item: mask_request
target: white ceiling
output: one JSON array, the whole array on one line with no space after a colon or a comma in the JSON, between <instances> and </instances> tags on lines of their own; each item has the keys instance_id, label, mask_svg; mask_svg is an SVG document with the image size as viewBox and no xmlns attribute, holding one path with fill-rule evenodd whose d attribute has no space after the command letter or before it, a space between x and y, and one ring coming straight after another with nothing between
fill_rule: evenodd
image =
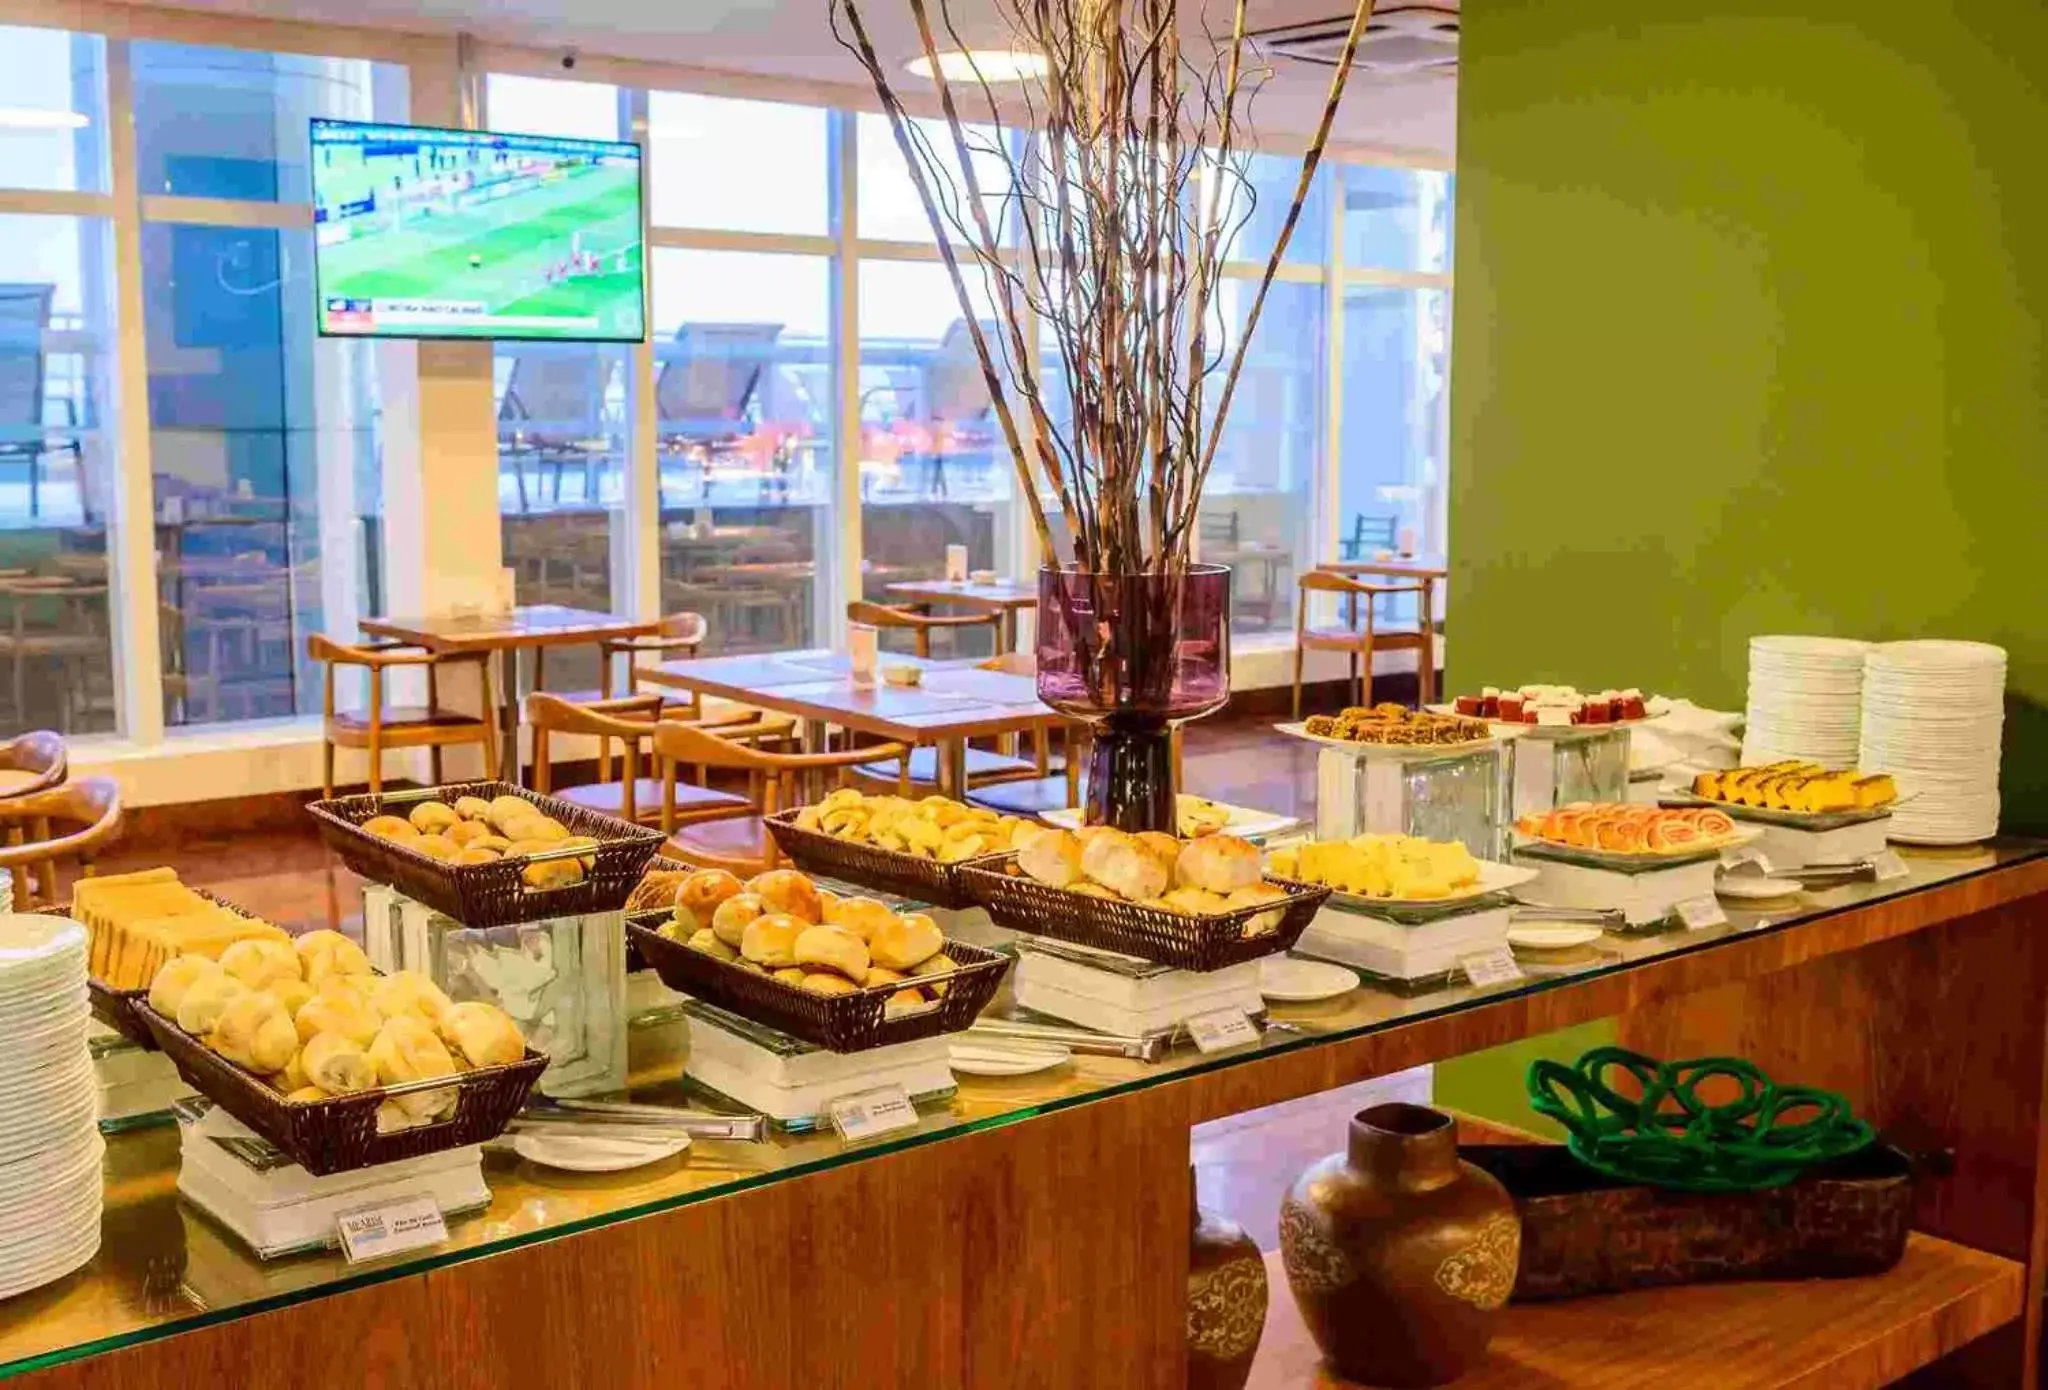
<instances>
[{"instance_id":1,"label":"white ceiling","mask_svg":"<svg viewBox=\"0 0 2048 1390\"><path fill-rule=\"evenodd\" d=\"M828 0L289 0L178 0L186 8L426 32L470 32L483 42L563 49L783 78L865 86L865 78L854 60L836 44L827 24ZM1354 72L1332 136L1335 144L1449 158L1455 143L1455 79L1444 75L1388 76ZM1283 59L1251 110L1262 139L1277 145L1312 132L1323 110L1330 69ZM884 55L906 59L918 50L906 0L862 0L863 12ZM1250 0L1248 27L1259 29L1346 14L1349 0ZM970 43L993 12L988 0L952 0L955 15ZM1212 24L1227 32L1231 0L1207 0ZM1438 8L1456 10L1459 0L1430 0Z\"/></svg>"}]
</instances>

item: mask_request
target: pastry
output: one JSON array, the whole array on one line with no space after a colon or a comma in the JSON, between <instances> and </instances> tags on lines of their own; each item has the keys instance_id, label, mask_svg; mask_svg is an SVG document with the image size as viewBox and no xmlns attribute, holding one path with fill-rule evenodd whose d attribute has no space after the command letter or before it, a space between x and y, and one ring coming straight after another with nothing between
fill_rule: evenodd
<instances>
[{"instance_id":1,"label":"pastry","mask_svg":"<svg viewBox=\"0 0 2048 1390\"><path fill-rule=\"evenodd\" d=\"M516 840L528 840L550 845L556 845L572 838L571 833L559 820L537 813L516 818L505 825L505 833Z\"/></svg>"},{"instance_id":2,"label":"pastry","mask_svg":"<svg viewBox=\"0 0 2048 1390\"><path fill-rule=\"evenodd\" d=\"M840 899L828 910L824 920L827 924L844 929L865 942L870 941L876 931L894 919L896 914L884 904L871 898L857 896Z\"/></svg>"},{"instance_id":3,"label":"pastry","mask_svg":"<svg viewBox=\"0 0 2048 1390\"><path fill-rule=\"evenodd\" d=\"M722 904L743 892L743 885L736 875L721 869L705 869L688 874L674 891L672 900L679 920L686 914L700 927L712 927L714 915Z\"/></svg>"},{"instance_id":4,"label":"pastry","mask_svg":"<svg viewBox=\"0 0 2048 1390\"><path fill-rule=\"evenodd\" d=\"M930 1002L921 990L914 986L897 991L889 996L884 1005L884 1018L898 1017L907 1012L924 1007Z\"/></svg>"},{"instance_id":5,"label":"pastry","mask_svg":"<svg viewBox=\"0 0 2048 1390\"><path fill-rule=\"evenodd\" d=\"M378 1084L377 1070L365 1049L353 1040L334 1033L321 1033L307 1042L296 1061L307 1082L330 1094L345 1094L374 1089Z\"/></svg>"},{"instance_id":6,"label":"pastry","mask_svg":"<svg viewBox=\"0 0 2048 1390\"><path fill-rule=\"evenodd\" d=\"M684 882L696 875L690 870L651 870L645 874L629 895L625 907L626 912L636 912L671 909L678 904L678 891ZM697 925L708 925L707 921Z\"/></svg>"},{"instance_id":7,"label":"pastry","mask_svg":"<svg viewBox=\"0 0 2048 1390\"><path fill-rule=\"evenodd\" d=\"M1191 841L1181 850L1174 868L1174 878L1180 884L1204 889L1215 893L1226 894L1260 881L1262 874L1260 851L1249 842L1229 835L1212 834Z\"/></svg>"},{"instance_id":8,"label":"pastry","mask_svg":"<svg viewBox=\"0 0 2048 1390\"><path fill-rule=\"evenodd\" d=\"M1172 911L1199 916L1217 915L1226 910L1227 906L1225 897L1215 891L1192 886L1182 886L1166 892L1160 901L1161 905Z\"/></svg>"},{"instance_id":9,"label":"pastry","mask_svg":"<svg viewBox=\"0 0 2048 1390\"><path fill-rule=\"evenodd\" d=\"M498 851L476 844L471 844L456 851L449 861L452 865L463 866L485 864L497 862L503 857Z\"/></svg>"},{"instance_id":10,"label":"pastry","mask_svg":"<svg viewBox=\"0 0 2048 1390\"><path fill-rule=\"evenodd\" d=\"M407 820L392 815L378 815L365 821L360 828L368 834L382 838L400 841L410 841L419 838L420 832Z\"/></svg>"},{"instance_id":11,"label":"pastry","mask_svg":"<svg viewBox=\"0 0 2048 1390\"><path fill-rule=\"evenodd\" d=\"M788 914L811 924L822 922L822 908L815 887L807 877L795 870L779 869L759 874L746 884L746 890L756 895L774 912Z\"/></svg>"},{"instance_id":12,"label":"pastry","mask_svg":"<svg viewBox=\"0 0 2048 1390\"><path fill-rule=\"evenodd\" d=\"M311 1084L308 1079L303 1067L304 1050L302 1046L293 1056L284 1069L270 1078L271 1083L274 1087L287 1095Z\"/></svg>"},{"instance_id":13,"label":"pastry","mask_svg":"<svg viewBox=\"0 0 2048 1390\"><path fill-rule=\"evenodd\" d=\"M690 948L728 962L740 960L738 949L709 929L701 927L688 937L685 944Z\"/></svg>"},{"instance_id":14,"label":"pastry","mask_svg":"<svg viewBox=\"0 0 2048 1390\"><path fill-rule=\"evenodd\" d=\"M521 870L522 883L532 890L549 890L572 886L584 880L584 867L576 857L529 860ZM527 839L514 841L506 857L534 855L560 849L560 844Z\"/></svg>"},{"instance_id":15,"label":"pastry","mask_svg":"<svg viewBox=\"0 0 2048 1390\"><path fill-rule=\"evenodd\" d=\"M905 972L907 978L916 979L935 996L943 996L949 987L947 982L929 977L949 975L957 971L960 966L948 955L941 952L932 955Z\"/></svg>"},{"instance_id":16,"label":"pastry","mask_svg":"<svg viewBox=\"0 0 2048 1390\"><path fill-rule=\"evenodd\" d=\"M298 1050L300 1041L292 1019L280 1001L267 991L246 990L227 1003L205 1040L218 1054L252 1072L265 1076L283 1070Z\"/></svg>"},{"instance_id":17,"label":"pastry","mask_svg":"<svg viewBox=\"0 0 2048 1390\"><path fill-rule=\"evenodd\" d=\"M179 1001L176 1020L180 1028L196 1037L204 1038L212 1032L219 1018L236 998L249 992L246 985L224 972L200 977L189 984Z\"/></svg>"},{"instance_id":18,"label":"pastry","mask_svg":"<svg viewBox=\"0 0 2048 1390\"><path fill-rule=\"evenodd\" d=\"M1171 882L1172 872L1159 859L1142 847L1135 837L1119 832L1098 832L1085 839L1082 855L1082 868L1088 879L1111 889L1127 900L1139 901L1160 896Z\"/></svg>"},{"instance_id":19,"label":"pastry","mask_svg":"<svg viewBox=\"0 0 2048 1390\"><path fill-rule=\"evenodd\" d=\"M514 821L539 815L538 809L524 799L515 795L507 794L494 798L487 806L483 814L485 819L503 835L507 821Z\"/></svg>"},{"instance_id":20,"label":"pastry","mask_svg":"<svg viewBox=\"0 0 2048 1390\"><path fill-rule=\"evenodd\" d=\"M797 937L793 947L794 965L829 968L856 982L864 980L870 967L870 948L853 932L842 927L822 925L808 928Z\"/></svg>"},{"instance_id":21,"label":"pastry","mask_svg":"<svg viewBox=\"0 0 2048 1390\"><path fill-rule=\"evenodd\" d=\"M317 988L332 976L371 977L374 971L365 952L354 942L336 932L324 931L310 934L310 938L319 938L308 945L309 938L300 938L295 944L307 981Z\"/></svg>"},{"instance_id":22,"label":"pastry","mask_svg":"<svg viewBox=\"0 0 2048 1390\"><path fill-rule=\"evenodd\" d=\"M1176 812L1177 828L1181 836L1193 838L1222 831L1230 820L1229 808L1195 796L1181 794L1176 797Z\"/></svg>"},{"instance_id":23,"label":"pastry","mask_svg":"<svg viewBox=\"0 0 2048 1390\"><path fill-rule=\"evenodd\" d=\"M225 972L253 990L262 990L277 980L297 980L303 978L300 958L288 941L254 939L234 943L221 953L220 965Z\"/></svg>"},{"instance_id":24,"label":"pastry","mask_svg":"<svg viewBox=\"0 0 2048 1390\"><path fill-rule=\"evenodd\" d=\"M1182 850L1182 842L1175 837L1158 832L1137 832L1134 837L1140 847L1160 860L1170 874Z\"/></svg>"},{"instance_id":25,"label":"pastry","mask_svg":"<svg viewBox=\"0 0 2048 1390\"><path fill-rule=\"evenodd\" d=\"M487 818L490 810L491 803L478 796L463 796L454 801L453 810L467 822Z\"/></svg>"},{"instance_id":26,"label":"pastry","mask_svg":"<svg viewBox=\"0 0 2048 1390\"><path fill-rule=\"evenodd\" d=\"M306 981L294 979L274 981L269 987L269 992L273 994L285 1008L288 1014L295 1018L299 1010L315 996L315 986Z\"/></svg>"},{"instance_id":27,"label":"pastry","mask_svg":"<svg viewBox=\"0 0 2048 1390\"><path fill-rule=\"evenodd\" d=\"M406 1016L416 1017L429 1024L435 1023L451 1004L449 998L430 978L416 971L402 970L379 979L370 992L370 1002L388 1020Z\"/></svg>"},{"instance_id":28,"label":"pastry","mask_svg":"<svg viewBox=\"0 0 2048 1390\"><path fill-rule=\"evenodd\" d=\"M771 972L772 978L783 984L793 986L801 986L808 972L801 968L792 966L780 968Z\"/></svg>"},{"instance_id":29,"label":"pastry","mask_svg":"<svg viewBox=\"0 0 2048 1390\"><path fill-rule=\"evenodd\" d=\"M517 1025L502 1009L485 1002L466 1001L453 1004L442 1014L438 1028L439 1035L461 1062L472 1068L508 1065L522 1059L525 1054L525 1040Z\"/></svg>"},{"instance_id":30,"label":"pastry","mask_svg":"<svg viewBox=\"0 0 2048 1390\"><path fill-rule=\"evenodd\" d=\"M331 1097L317 1086L306 1084L289 1091L285 1096L287 1102L298 1104L321 1102Z\"/></svg>"},{"instance_id":31,"label":"pastry","mask_svg":"<svg viewBox=\"0 0 2048 1390\"><path fill-rule=\"evenodd\" d=\"M305 1043L322 1034L334 1034L366 1048L375 1038L385 1018L368 1000L353 990L323 988L297 1010L294 1017L299 1038Z\"/></svg>"},{"instance_id":32,"label":"pastry","mask_svg":"<svg viewBox=\"0 0 2048 1390\"><path fill-rule=\"evenodd\" d=\"M1051 887L1061 888L1070 886L1082 877L1082 847L1078 836L1064 830L1053 830L1040 835L1018 853L1017 866L1036 881Z\"/></svg>"},{"instance_id":33,"label":"pastry","mask_svg":"<svg viewBox=\"0 0 2048 1390\"><path fill-rule=\"evenodd\" d=\"M746 924L740 944L740 954L748 960L770 969L797 965L794 952L796 940L811 924L795 916L785 913L768 913Z\"/></svg>"},{"instance_id":34,"label":"pastry","mask_svg":"<svg viewBox=\"0 0 2048 1390\"><path fill-rule=\"evenodd\" d=\"M376 1128L379 1135L402 1131L415 1126L419 1122L395 1100L387 1100L379 1104L376 1113Z\"/></svg>"},{"instance_id":35,"label":"pastry","mask_svg":"<svg viewBox=\"0 0 2048 1390\"><path fill-rule=\"evenodd\" d=\"M380 1083L387 1086L457 1074L459 1068L431 1026L418 1016L408 1015L388 1019L367 1051ZM452 1088L394 1097L393 1102L415 1120L439 1114L452 1107L455 1097Z\"/></svg>"},{"instance_id":36,"label":"pastry","mask_svg":"<svg viewBox=\"0 0 2048 1390\"><path fill-rule=\"evenodd\" d=\"M750 892L742 892L728 898L719 904L711 916L709 926L720 940L736 949L740 946L745 930L753 921L771 912L764 900ZM676 910L679 918L686 912L680 902Z\"/></svg>"},{"instance_id":37,"label":"pastry","mask_svg":"<svg viewBox=\"0 0 2048 1390\"><path fill-rule=\"evenodd\" d=\"M423 835L440 833L459 823L461 818L453 809L437 801L425 801L413 807L406 818Z\"/></svg>"},{"instance_id":38,"label":"pastry","mask_svg":"<svg viewBox=\"0 0 2048 1390\"><path fill-rule=\"evenodd\" d=\"M907 976L903 972L880 966L871 966L861 981L864 987L872 988L884 985L901 983Z\"/></svg>"},{"instance_id":39,"label":"pastry","mask_svg":"<svg viewBox=\"0 0 2048 1390\"><path fill-rule=\"evenodd\" d=\"M490 836L492 832L488 824L479 820L460 820L438 832L457 848L464 848L479 840Z\"/></svg>"},{"instance_id":40,"label":"pastry","mask_svg":"<svg viewBox=\"0 0 2048 1390\"><path fill-rule=\"evenodd\" d=\"M151 1008L164 1017L174 1019L189 988L201 979L222 975L222 969L216 961L198 955L185 955L174 958L158 971L149 988L148 1002Z\"/></svg>"},{"instance_id":41,"label":"pastry","mask_svg":"<svg viewBox=\"0 0 2048 1390\"><path fill-rule=\"evenodd\" d=\"M802 830L871 845L889 851L950 863L1022 847L1027 822L936 795L915 800L893 796L865 796L853 789L840 789L816 805L801 809L795 823Z\"/></svg>"},{"instance_id":42,"label":"pastry","mask_svg":"<svg viewBox=\"0 0 2048 1390\"><path fill-rule=\"evenodd\" d=\"M944 938L931 918L923 914L913 913L900 916L878 928L868 944L872 964L905 971L943 950Z\"/></svg>"},{"instance_id":43,"label":"pastry","mask_svg":"<svg viewBox=\"0 0 2048 1390\"><path fill-rule=\"evenodd\" d=\"M841 995L854 993L860 988L839 974L824 972L804 974L799 987L808 992L823 995Z\"/></svg>"},{"instance_id":44,"label":"pastry","mask_svg":"<svg viewBox=\"0 0 2048 1390\"><path fill-rule=\"evenodd\" d=\"M408 843L408 847L416 852L442 862L452 862L462 848L439 833L422 835Z\"/></svg>"},{"instance_id":45,"label":"pastry","mask_svg":"<svg viewBox=\"0 0 2048 1390\"><path fill-rule=\"evenodd\" d=\"M1288 896L1287 892L1276 885L1262 881L1233 891L1225 898L1224 909L1229 910L1275 902L1284 902ZM1278 930L1285 916L1285 907L1279 907L1269 911L1261 912L1247 919L1242 926L1241 935L1248 937L1264 935Z\"/></svg>"}]
</instances>

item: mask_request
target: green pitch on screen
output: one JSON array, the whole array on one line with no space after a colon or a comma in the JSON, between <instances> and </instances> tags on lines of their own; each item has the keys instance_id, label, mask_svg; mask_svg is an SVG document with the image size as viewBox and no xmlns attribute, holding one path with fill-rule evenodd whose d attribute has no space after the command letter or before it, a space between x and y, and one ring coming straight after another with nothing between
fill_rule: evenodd
<instances>
[{"instance_id":1,"label":"green pitch on screen","mask_svg":"<svg viewBox=\"0 0 2048 1390\"><path fill-rule=\"evenodd\" d=\"M433 330L437 335L486 337L639 338L645 333L639 177L630 165L602 164L572 166L523 191L427 216L412 215L398 228L379 227L319 248L323 321L328 296L383 300L412 298L480 301L492 317L594 319L596 328L566 324L558 330L525 326L512 333L489 324ZM365 195L382 181L354 149L335 149L333 165L321 173L322 197L335 206ZM594 259L597 268L562 277L560 269L577 251Z\"/></svg>"}]
</instances>

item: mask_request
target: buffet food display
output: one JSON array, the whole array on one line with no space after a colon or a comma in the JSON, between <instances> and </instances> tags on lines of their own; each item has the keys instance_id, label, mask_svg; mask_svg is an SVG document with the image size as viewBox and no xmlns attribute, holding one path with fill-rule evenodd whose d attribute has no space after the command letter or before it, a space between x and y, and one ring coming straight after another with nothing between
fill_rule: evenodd
<instances>
[{"instance_id":1,"label":"buffet food display","mask_svg":"<svg viewBox=\"0 0 2048 1390\"><path fill-rule=\"evenodd\" d=\"M416 802L404 817L391 814L376 815L361 824L362 831L436 860L456 865L492 864L504 859L525 859L519 878L526 889L541 890L580 884L595 861L592 855L535 860L531 857L565 849L597 850L598 842L593 836L572 834L563 823L523 797L505 794L487 801L479 796L459 796L452 805L435 799Z\"/></svg>"},{"instance_id":2,"label":"buffet food display","mask_svg":"<svg viewBox=\"0 0 2048 1390\"><path fill-rule=\"evenodd\" d=\"M899 854L951 863L1021 847L1039 828L1030 822L938 795L914 800L891 795L868 795L846 787L830 793L820 804L799 808L793 822L800 829Z\"/></svg>"},{"instance_id":3,"label":"buffet food display","mask_svg":"<svg viewBox=\"0 0 2048 1390\"><path fill-rule=\"evenodd\" d=\"M1504 723L1548 727L1621 724L1646 719L1652 714L1641 691L1634 688L1584 693L1569 685L1533 684L1510 689L1487 686L1476 695L1457 695L1451 708L1457 715Z\"/></svg>"},{"instance_id":4,"label":"buffet food display","mask_svg":"<svg viewBox=\"0 0 2048 1390\"><path fill-rule=\"evenodd\" d=\"M1744 836L1727 813L1711 808L1667 808L1631 803L1575 803L1547 813L1519 818L1515 828L1520 834L1542 845L1649 859L1700 854L1743 842Z\"/></svg>"},{"instance_id":5,"label":"buffet food display","mask_svg":"<svg viewBox=\"0 0 2048 1390\"><path fill-rule=\"evenodd\" d=\"M174 868L159 867L128 873L80 879L74 890L70 912L90 933L90 975L114 991L147 990L164 964L179 955L217 959L229 948L248 941L290 942L283 929L225 904L182 883Z\"/></svg>"},{"instance_id":6,"label":"buffet food display","mask_svg":"<svg viewBox=\"0 0 2048 1390\"><path fill-rule=\"evenodd\" d=\"M1342 841L1310 843L1273 851L1268 859L1273 871L1286 877L1330 887L1356 897L1410 901L1451 899L1480 886L1481 864L1462 843L1433 841L1412 836L1366 834Z\"/></svg>"},{"instance_id":7,"label":"buffet food display","mask_svg":"<svg viewBox=\"0 0 2048 1390\"><path fill-rule=\"evenodd\" d=\"M1383 703L1370 707L1350 707L1333 716L1311 716L1298 727L1309 737L1359 745L1415 746L1455 746L1486 741L1492 737L1491 725L1482 720L1454 713L1448 714L1414 710L1397 704Z\"/></svg>"},{"instance_id":8,"label":"buffet food display","mask_svg":"<svg viewBox=\"0 0 2048 1390\"><path fill-rule=\"evenodd\" d=\"M1881 773L1863 775L1853 769L1828 769L1817 763L1788 760L1760 766L1698 773L1691 782L1691 793L1698 798L1742 808L1814 814L1883 810L1897 800L1897 788L1891 776Z\"/></svg>"}]
</instances>

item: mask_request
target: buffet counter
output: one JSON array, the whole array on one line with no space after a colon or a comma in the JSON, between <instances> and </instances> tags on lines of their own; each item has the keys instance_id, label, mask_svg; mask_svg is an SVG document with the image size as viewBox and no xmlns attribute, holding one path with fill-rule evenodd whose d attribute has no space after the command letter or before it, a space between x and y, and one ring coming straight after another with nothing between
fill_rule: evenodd
<instances>
[{"instance_id":1,"label":"buffet counter","mask_svg":"<svg viewBox=\"0 0 2048 1390\"><path fill-rule=\"evenodd\" d=\"M1897 1142L1931 1155L1916 1224L1931 1235L2025 1264L2042 1246L2043 1001L2048 992L2048 843L1998 841L1964 850L1906 851L1906 877L1813 892L1796 911L1728 911L1725 925L1609 938L1596 958L1509 983L1397 993L1370 984L1325 1004L1274 1005L1259 1041L1208 1054L1181 1043L1156 1060L1080 1054L1059 1070L1012 1079L961 1078L950 1102L921 1108L916 1127L858 1144L829 1133L775 1134L760 1144L700 1139L682 1156L619 1175L579 1175L534 1167L507 1150L486 1153L489 1209L448 1221L448 1241L423 1252L355 1266L329 1254L262 1262L177 1197L178 1129L161 1124L108 1138L103 1248L80 1274L0 1304L0 1375L35 1387L175 1384L200 1374L258 1384L639 1384L688 1376L695 1386L852 1383L1180 1385L1191 1124L1590 1020L1615 1017L1624 1042L1666 1056L1734 1049L1770 1068L1844 1090ZM679 1079L688 1026L671 1008L634 1020L634 1099L689 1104ZM2027 1267L2025 1313L1958 1361L1981 1384L2031 1383L2043 1271ZM1009 936L977 911L950 915L947 935L1001 948ZM1919 1331L1916 1351L1892 1375L1955 1349Z\"/></svg>"}]
</instances>

